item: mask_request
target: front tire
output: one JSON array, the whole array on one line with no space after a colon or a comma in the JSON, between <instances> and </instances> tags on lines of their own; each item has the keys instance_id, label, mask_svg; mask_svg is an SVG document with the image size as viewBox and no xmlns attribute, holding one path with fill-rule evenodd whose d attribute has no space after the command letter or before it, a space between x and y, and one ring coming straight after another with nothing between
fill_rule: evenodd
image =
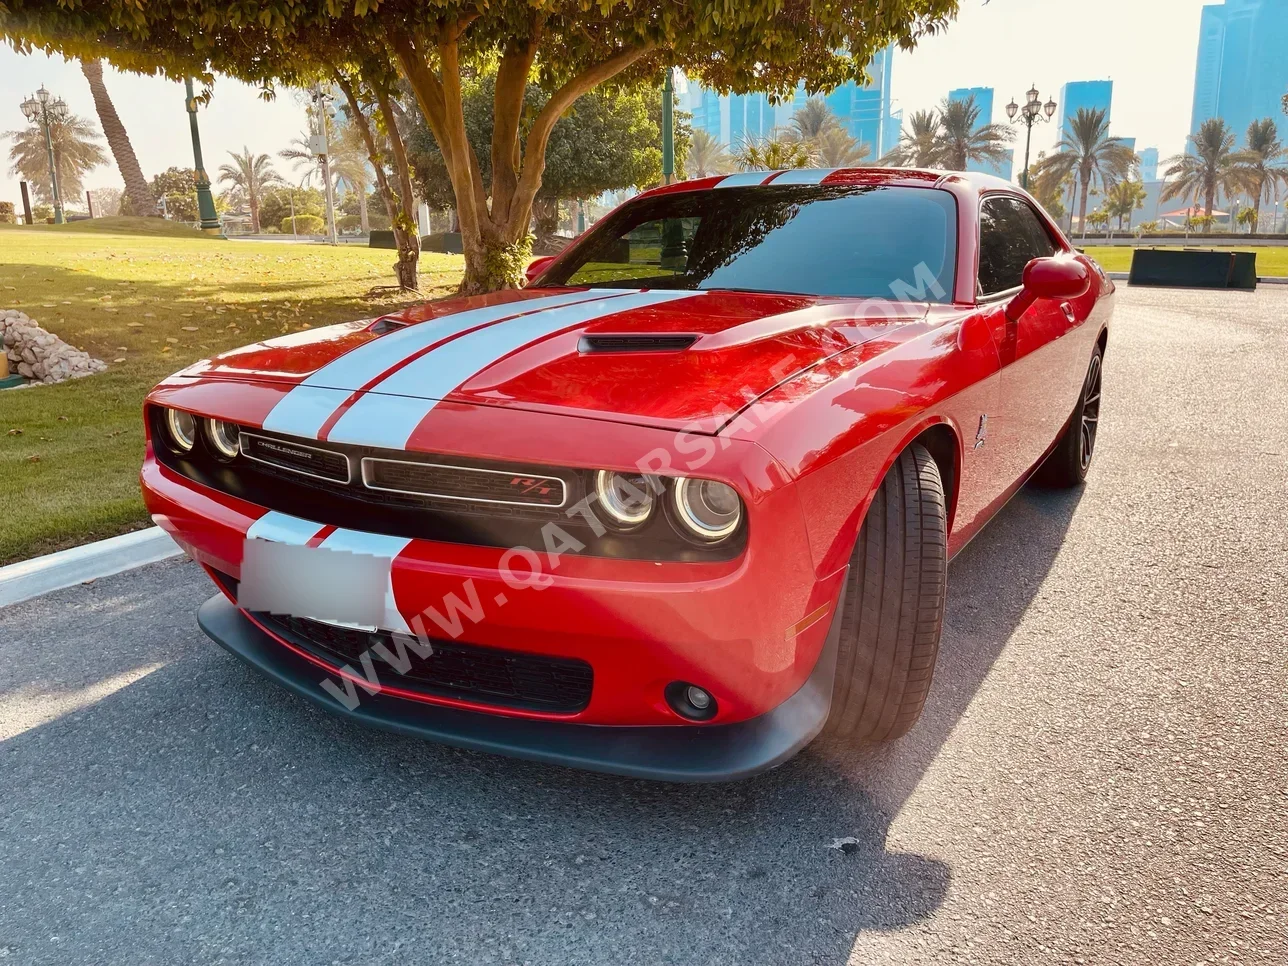
<instances>
[{"instance_id":1,"label":"front tire","mask_svg":"<svg viewBox=\"0 0 1288 966\"><path fill-rule=\"evenodd\" d=\"M1096 345L1076 408L1056 447L1036 473L1034 479L1041 486L1064 489L1075 487L1084 483L1094 455L1100 415L1103 357L1102 346Z\"/></svg>"},{"instance_id":2,"label":"front tire","mask_svg":"<svg viewBox=\"0 0 1288 966\"><path fill-rule=\"evenodd\" d=\"M859 534L846 585L831 711L823 735L859 742L884 742L905 735L919 719L929 692L937 657L945 604L947 560L947 510L942 480L935 460L925 448L915 444L899 456L873 500Z\"/></svg>"}]
</instances>

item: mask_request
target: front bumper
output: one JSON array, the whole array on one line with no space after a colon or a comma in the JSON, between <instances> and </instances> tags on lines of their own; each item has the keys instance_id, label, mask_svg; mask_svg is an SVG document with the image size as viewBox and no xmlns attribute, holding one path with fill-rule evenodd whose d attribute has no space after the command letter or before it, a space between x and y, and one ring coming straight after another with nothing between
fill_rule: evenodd
<instances>
[{"instance_id":1,"label":"front bumper","mask_svg":"<svg viewBox=\"0 0 1288 966\"><path fill-rule=\"evenodd\" d=\"M321 686L318 667L284 647L242 613L220 593L203 604L197 615L202 630L218 644L285 688L331 712L364 725L467 749L623 776L670 782L716 782L743 779L784 763L811 741L825 725L830 708L841 614L839 604L815 668L798 691L771 711L737 723L705 726L607 726L510 717L361 692L356 703L348 707Z\"/></svg>"}]
</instances>

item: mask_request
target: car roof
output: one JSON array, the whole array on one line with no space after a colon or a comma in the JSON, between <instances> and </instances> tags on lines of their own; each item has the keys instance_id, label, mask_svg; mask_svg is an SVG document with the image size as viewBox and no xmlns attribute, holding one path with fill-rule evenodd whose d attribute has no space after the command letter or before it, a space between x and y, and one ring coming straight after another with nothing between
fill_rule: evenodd
<instances>
[{"instance_id":1,"label":"car roof","mask_svg":"<svg viewBox=\"0 0 1288 966\"><path fill-rule=\"evenodd\" d=\"M929 187L950 187L958 191L978 193L1003 189L1018 190L1014 184L998 177L984 173L911 168L879 167L847 167L830 169L786 169L744 172L676 182L651 189L636 197L646 197L677 192L712 190L717 188L765 186L775 184L876 185Z\"/></svg>"}]
</instances>

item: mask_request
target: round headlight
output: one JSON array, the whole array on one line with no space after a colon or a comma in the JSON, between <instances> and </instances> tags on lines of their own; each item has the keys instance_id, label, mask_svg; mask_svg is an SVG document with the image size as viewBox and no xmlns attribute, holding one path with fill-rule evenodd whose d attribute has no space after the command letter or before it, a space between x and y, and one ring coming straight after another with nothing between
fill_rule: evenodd
<instances>
[{"instance_id":1,"label":"round headlight","mask_svg":"<svg viewBox=\"0 0 1288 966\"><path fill-rule=\"evenodd\" d=\"M239 452L239 428L234 424L218 420L208 420L206 424L207 438L214 453L219 457L226 460L235 459Z\"/></svg>"},{"instance_id":2,"label":"round headlight","mask_svg":"<svg viewBox=\"0 0 1288 966\"><path fill-rule=\"evenodd\" d=\"M165 424L171 443L178 451L186 453L192 450L196 439L196 422L191 413L174 409L167 409L165 415Z\"/></svg>"},{"instance_id":3,"label":"round headlight","mask_svg":"<svg viewBox=\"0 0 1288 966\"><path fill-rule=\"evenodd\" d=\"M704 541L712 542L724 539L736 531L742 519L742 503L736 491L726 484L717 481L686 478L680 478L675 481L673 491L675 514L683 530L692 536Z\"/></svg>"},{"instance_id":4,"label":"round headlight","mask_svg":"<svg viewBox=\"0 0 1288 966\"><path fill-rule=\"evenodd\" d=\"M620 474L605 470L598 470L595 475L595 493L597 501L607 522L620 529L632 529L643 525L652 514L655 502L653 482L641 474Z\"/></svg>"}]
</instances>

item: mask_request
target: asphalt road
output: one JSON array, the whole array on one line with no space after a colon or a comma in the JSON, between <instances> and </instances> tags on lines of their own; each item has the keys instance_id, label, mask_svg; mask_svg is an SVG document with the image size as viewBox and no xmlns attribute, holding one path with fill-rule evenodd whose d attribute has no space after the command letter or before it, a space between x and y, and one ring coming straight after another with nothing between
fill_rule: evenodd
<instances>
[{"instance_id":1,"label":"asphalt road","mask_svg":"<svg viewBox=\"0 0 1288 966\"><path fill-rule=\"evenodd\" d=\"M883 750L812 750L770 775L728 787L671 787L607 778L457 751L351 727L267 684L200 635L192 612L212 590L194 564L170 562L12 607L0 613L0 959L23 964L731 963L1288 964L1288 583L1288 289L1268 288L1255 295L1123 290L1108 357L1101 448L1088 486L1072 495L1026 491L953 563L942 657L926 718L911 736Z\"/></svg>"}]
</instances>

